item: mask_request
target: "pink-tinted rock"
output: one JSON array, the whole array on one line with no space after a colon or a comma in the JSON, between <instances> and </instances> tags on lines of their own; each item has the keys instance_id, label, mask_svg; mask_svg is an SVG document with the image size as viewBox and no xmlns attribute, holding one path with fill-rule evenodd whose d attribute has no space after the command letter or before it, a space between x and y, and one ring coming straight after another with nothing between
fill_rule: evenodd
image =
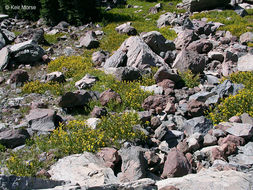
<instances>
[{"instance_id":1,"label":"pink-tinted rock","mask_svg":"<svg viewBox=\"0 0 253 190\"><path fill-rule=\"evenodd\" d=\"M204 112L206 108L205 104L202 102L194 100L190 100L192 101L188 102L188 113L190 117L197 117L203 115Z\"/></svg>"},{"instance_id":2,"label":"pink-tinted rock","mask_svg":"<svg viewBox=\"0 0 253 190\"><path fill-rule=\"evenodd\" d=\"M100 150L97 154L99 156L105 161L105 166L110 168L114 169L115 164L117 164L120 160L121 159L119 155L117 150L113 148L104 148Z\"/></svg>"},{"instance_id":3,"label":"pink-tinted rock","mask_svg":"<svg viewBox=\"0 0 253 190\"><path fill-rule=\"evenodd\" d=\"M179 151L184 153L189 152L189 147L186 141L188 139L184 139L184 140L178 143L177 148Z\"/></svg>"},{"instance_id":4,"label":"pink-tinted rock","mask_svg":"<svg viewBox=\"0 0 253 190\"><path fill-rule=\"evenodd\" d=\"M184 157L183 153L174 148L168 153L167 158L165 162L163 172L161 176L162 178L175 177L180 177L188 174L191 172L191 168L189 163L185 156Z\"/></svg>"},{"instance_id":5,"label":"pink-tinted rock","mask_svg":"<svg viewBox=\"0 0 253 190\"><path fill-rule=\"evenodd\" d=\"M179 189L174 186L166 186L160 189L161 190L181 190Z\"/></svg>"},{"instance_id":6,"label":"pink-tinted rock","mask_svg":"<svg viewBox=\"0 0 253 190\"><path fill-rule=\"evenodd\" d=\"M115 101L120 104L122 101L120 95L114 91L110 89L108 90L107 90L102 93L101 94L99 99L102 106L104 106L108 104L109 102L114 101Z\"/></svg>"},{"instance_id":7,"label":"pink-tinted rock","mask_svg":"<svg viewBox=\"0 0 253 190\"><path fill-rule=\"evenodd\" d=\"M163 110L169 101L170 99L170 97L167 97L163 95L153 95L155 96L150 96L146 98L142 104L142 106L145 110L156 109L159 107Z\"/></svg>"},{"instance_id":8,"label":"pink-tinted rock","mask_svg":"<svg viewBox=\"0 0 253 190\"><path fill-rule=\"evenodd\" d=\"M168 102L164 110L166 113L170 114L174 114L176 111L175 104L170 102Z\"/></svg>"},{"instance_id":9,"label":"pink-tinted rock","mask_svg":"<svg viewBox=\"0 0 253 190\"><path fill-rule=\"evenodd\" d=\"M163 81L158 83L157 85L163 87L163 89L166 89L170 88L174 89L175 84L176 83L169 79L164 79Z\"/></svg>"},{"instance_id":10,"label":"pink-tinted rock","mask_svg":"<svg viewBox=\"0 0 253 190\"><path fill-rule=\"evenodd\" d=\"M233 143L237 146L241 146L245 144L245 140L241 137L234 136L232 135L228 135L227 137L221 138L219 139L218 144L218 145L222 146L221 145L232 142Z\"/></svg>"},{"instance_id":11,"label":"pink-tinted rock","mask_svg":"<svg viewBox=\"0 0 253 190\"><path fill-rule=\"evenodd\" d=\"M242 122L240 117L238 116L234 116L230 118L229 121L229 122L233 122L240 123Z\"/></svg>"}]
</instances>

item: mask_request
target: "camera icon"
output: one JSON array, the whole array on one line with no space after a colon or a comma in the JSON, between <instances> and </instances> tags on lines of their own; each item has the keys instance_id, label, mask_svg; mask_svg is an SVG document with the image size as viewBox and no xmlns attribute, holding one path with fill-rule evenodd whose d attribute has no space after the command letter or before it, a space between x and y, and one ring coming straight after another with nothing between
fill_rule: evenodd
<instances>
[{"instance_id":1,"label":"camera icon","mask_svg":"<svg viewBox=\"0 0 253 190\"><path fill-rule=\"evenodd\" d=\"M8 10L10 9L10 6L9 5L5 5L5 9Z\"/></svg>"}]
</instances>

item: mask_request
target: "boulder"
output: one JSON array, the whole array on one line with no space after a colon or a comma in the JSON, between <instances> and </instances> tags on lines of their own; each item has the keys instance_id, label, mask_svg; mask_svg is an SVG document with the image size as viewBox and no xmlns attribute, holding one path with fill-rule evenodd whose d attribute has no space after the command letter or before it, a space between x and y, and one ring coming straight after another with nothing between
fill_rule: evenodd
<instances>
[{"instance_id":1,"label":"boulder","mask_svg":"<svg viewBox=\"0 0 253 190\"><path fill-rule=\"evenodd\" d=\"M253 71L253 55L251 54L247 54L239 58L237 66L239 72L240 71Z\"/></svg>"},{"instance_id":2,"label":"boulder","mask_svg":"<svg viewBox=\"0 0 253 190\"><path fill-rule=\"evenodd\" d=\"M253 42L253 33L251 32L245 32L247 33L243 33L240 37L240 43L245 45L250 42Z\"/></svg>"},{"instance_id":3,"label":"boulder","mask_svg":"<svg viewBox=\"0 0 253 190\"><path fill-rule=\"evenodd\" d=\"M104 68L117 67L115 68L122 67L123 67L127 65L127 55L125 51L118 51L120 50L117 51L110 57L106 60L104 65L103 66Z\"/></svg>"},{"instance_id":4,"label":"boulder","mask_svg":"<svg viewBox=\"0 0 253 190\"><path fill-rule=\"evenodd\" d=\"M201 171L196 174L192 174L179 178L171 178L155 182L159 189L160 189L166 186L172 185L180 189L181 190L193 190L200 189L211 190L215 189L232 190L249 190L252 186L252 177L251 175L236 171L232 170L222 171L218 171L214 169L202 169Z\"/></svg>"},{"instance_id":5,"label":"boulder","mask_svg":"<svg viewBox=\"0 0 253 190\"><path fill-rule=\"evenodd\" d=\"M155 66L160 66L165 64L163 59L152 51L146 43L138 36L132 36L124 41L120 48L116 51L125 51L127 55L127 66L133 67L141 69L144 69L148 67Z\"/></svg>"},{"instance_id":6,"label":"boulder","mask_svg":"<svg viewBox=\"0 0 253 190\"><path fill-rule=\"evenodd\" d=\"M237 4L234 8L234 10L239 16L244 17L248 15L248 13L245 9L238 5Z\"/></svg>"},{"instance_id":7,"label":"boulder","mask_svg":"<svg viewBox=\"0 0 253 190\"><path fill-rule=\"evenodd\" d=\"M176 49L182 49L187 47L190 43L199 39L198 35L192 30L187 29L182 31L178 34L178 35L176 39L175 38L174 42L176 46Z\"/></svg>"},{"instance_id":8,"label":"boulder","mask_svg":"<svg viewBox=\"0 0 253 190\"><path fill-rule=\"evenodd\" d=\"M114 91L110 89L108 90L107 90L101 93L100 98L99 96L99 100L102 106L104 106L108 104L108 103L112 101L116 101L117 103L121 103L122 101L120 95Z\"/></svg>"},{"instance_id":9,"label":"boulder","mask_svg":"<svg viewBox=\"0 0 253 190\"><path fill-rule=\"evenodd\" d=\"M115 177L111 168L107 168L104 166L105 164L103 160L99 157L93 154L88 152L84 152L83 154L77 154L65 157L59 160L53 165L51 166L49 171L48 171L51 176L52 181L53 180L60 180L69 181L73 183L77 183L81 186L91 187L98 186L106 184L112 184L117 183L119 182L117 178Z\"/></svg>"},{"instance_id":10,"label":"boulder","mask_svg":"<svg viewBox=\"0 0 253 190\"><path fill-rule=\"evenodd\" d=\"M183 128L188 135L191 135L197 132L203 135L207 134L207 133L213 126L212 121L208 119L203 116L199 116L201 117L197 117L188 120L184 123Z\"/></svg>"},{"instance_id":11,"label":"boulder","mask_svg":"<svg viewBox=\"0 0 253 190\"><path fill-rule=\"evenodd\" d=\"M120 150L119 153L122 159L122 163L121 170L123 172L119 174L119 177L122 182L127 182L136 180L147 177L146 176L147 162L144 156L144 151L141 147L137 147L133 146L129 148L124 149L126 148Z\"/></svg>"},{"instance_id":12,"label":"boulder","mask_svg":"<svg viewBox=\"0 0 253 190\"><path fill-rule=\"evenodd\" d=\"M175 46L174 42L167 40L166 39L160 32L154 31L150 31L152 32L144 33L146 34L142 35L142 38L147 45L152 49L152 51L159 55L160 55L161 52L165 52L174 50L176 49Z\"/></svg>"},{"instance_id":13,"label":"boulder","mask_svg":"<svg viewBox=\"0 0 253 190\"><path fill-rule=\"evenodd\" d=\"M5 40L2 34L1 32L0 35L0 51L6 44Z\"/></svg>"},{"instance_id":14,"label":"boulder","mask_svg":"<svg viewBox=\"0 0 253 190\"><path fill-rule=\"evenodd\" d=\"M213 45L210 41L203 39L199 39L201 40L194 41L189 44L187 48L189 50L195 51L199 53L200 54L207 53L212 50L213 46Z\"/></svg>"},{"instance_id":15,"label":"boulder","mask_svg":"<svg viewBox=\"0 0 253 190\"><path fill-rule=\"evenodd\" d=\"M142 104L142 106L144 109L145 110L155 109L159 107L162 109L164 109L167 104L170 100L170 98L163 95L153 95L155 96L150 96L146 98Z\"/></svg>"},{"instance_id":16,"label":"boulder","mask_svg":"<svg viewBox=\"0 0 253 190\"><path fill-rule=\"evenodd\" d=\"M20 86L22 85L29 80L29 76L27 71L20 69L15 70L11 75L10 78L10 83L13 84L17 84L15 85Z\"/></svg>"},{"instance_id":17,"label":"boulder","mask_svg":"<svg viewBox=\"0 0 253 190\"><path fill-rule=\"evenodd\" d=\"M14 43L14 41L16 37L14 33L6 29L1 29L1 32L7 44L11 44L13 41Z\"/></svg>"},{"instance_id":18,"label":"boulder","mask_svg":"<svg viewBox=\"0 0 253 190\"><path fill-rule=\"evenodd\" d=\"M188 107L188 115L191 117L196 117L200 116L204 114L204 112L207 108L204 103L199 101L194 100L190 100L192 101L189 101L187 105Z\"/></svg>"},{"instance_id":19,"label":"boulder","mask_svg":"<svg viewBox=\"0 0 253 190\"><path fill-rule=\"evenodd\" d=\"M150 86L140 86L141 89L146 92L150 92L155 94L162 95L164 91L162 87L157 85L154 85Z\"/></svg>"},{"instance_id":20,"label":"boulder","mask_svg":"<svg viewBox=\"0 0 253 190\"><path fill-rule=\"evenodd\" d=\"M76 86L79 90L83 89L87 89L92 87L96 82L97 80L98 82L98 78L89 74L86 74L83 78L75 83L75 88Z\"/></svg>"},{"instance_id":21,"label":"boulder","mask_svg":"<svg viewBox=\"0 0 253 190\"><path fill-rule=\"evenodd\" d=\"M31 40L30 40L28 41L27 41L10 46L10 55L12 59L15 63L22 64L31 64L35 62L39 62L42 61L42 58L45 53L43 49Z\"/></svg>"},{"instance_id":22,"label":"boulder","mask_svg":"<svg viewBox=\"0 0 253 190\"><path fill-rule=\"evenodd\" d=\"M142 76L140 70L136 68L130 67L120 67L118 68L117 68L115 72L113 74L117 80L122 81L132 81L136 80L141 79Z\"/></svg>"},{"instance_id":23,"label":"boulder","mask_svg":"<svg viewBox=\"0 0 253 190\"><path fill-rule=\"evenodd\" d=\"M170 12L168 12L166 13L161 15L157 21L157 27L159 28L164 27L170 25L172 24L170 23L174 20L172 19L175 19L176 15Z\"/></svg>"},{"instance_id":24,"label":"boulder","mask_svg":"<svg viewBox=\"0 0 253 190\"><path fill-rule=\"evenodd\" d=\"M88 118L86 121L87 126L91 128L92 129L97 129L98 124L102 121L101 120L100 118Z\"/></svg>"},{"instance_id":25,"label":"boulder","mask_svg":"<svg viewBox=\"0 0 253 190\"><path fill-rule=\"evenodd\" d=\"M24 145L27 139L31 137L30 136L26 129L10 129L8 130L7 130L0 132L0 144L4 145L7 148L14 148L19 146Z\"/></svg>"},{"instance_id":26,"label":"boulder","mask_svg":"<svg viewBox=\"0 0 253 190\"><path fill-rule=\"evenodd\" d=\"M0 52L0 71L1 71L7 68L9 61L9 54L10 56L9 51L10 50L6 47L5 47L1 49Z\"/></svg>"},{"instance_id":27,"label":"boulder","mask_svg":"<svg viewBox=\"0 0 253 190\"><path fill-rule=\"evenodd\" d=\"M133 36L137 34L137 30L133 27L132 28L131 23L125 23L115 28L116 31L121 34L126 34L130 36Z\"/></svg>"},{"instance_id":28,"label":"boulder","mask_svg":"<svg viewBox=\"0 0 253 190\"><path fill-rule=\"evenodd\" d=\"M107 148L103 148L96 154L103 159L105 163L105 167L110 167L108 168L114 169L115 165L117 165L121 159L121 158L118 153L118 151L114 148L109 148L105 147ZM117 169L116 167L115 169Z\"/></svg>"},{"instance_id":29,"label":"boulder","mask_svg":"<svg viewBox=\"0 0 253 190\"><path fill-rule=\"evenodd\" d=\"M160 67L157 71L154 76L154 78L156 82L157 83L161 82L166 79L168 79L174 82L175 83L179 82L180 80L181 82L181 77L179 75L176 71L177 70L170 69L166 66L161 66L163 67Z\"/></svg>"},{"instance_id":30,"label":"boulder","mask_svg":"<svg viewBox=\"0 0 253 190\"><path fill-rule=\"evenodd\" d=\"M109 56L110 53L106 51L101 50L101 51L94 52L92 55L92 62L96 65L94 66L99 66L106 61L107 58L108 60Z\"/></svg>"},{"instance_id":31,"label":"boulder","mask_svg":"<svg viewBox=\"0 0 253 190\"><path fill-rule=\"evenodd\" d=\"M81 37L79 41L80 42L80 46L89 49L97 48L98 47L100 43L99 42L96 38L96 35L94 31L89 31L87 32L86 32L85 36Z\"/></svg>"},{"instance_id":32,"label":"boulder","mask_svg":"<svg viewBox=\"0 0 253 190\"><path fill-rule=\"evenodd\" d=\"M222 62L223 62L224 58L224 55L222 53L214 51L212 51L208 53L208 58L210 58L212 60L216 60Z\"/></svg>"},{"instance_id":33,"label":"boulder","mask_svg":"<svg viewBox=\"0 0 253 190\"><path fill-rule=\"evenodd\" d=\"M205 0L183 0L183 3L186 8L191 12L201 11L206 10L214 9L220 7L225 7L229 5L230 1L231 0L214 0L210 2L211 1Z\"/></svg>"},{"instance_id":34,"label":"boulder","mask_svg":"<svg viewBox=\"0 0 253 190\"><path fill-rule=\"evenodd\" d=\"M187 70L191 70L194 74L201 73L203 72L207 61L205 56L197 53L193 51L186 50L182 50L177 56L176 59L173 64L172 67L177 69L181 72L186 72Z\"/></svg>"},{"instance_id":35,"label":"boulder","mask_svg":"<svg viewBox=\"0 0 253 190\"><path fill-rule=\"evenodd\" d=\"M100 118L103 116L106 116L107 115L107 111L106 108L102 108L95 106L91 112L91 114L90 112L91 117Z\"/></svg>"},{"instance_id":36,"label":"boulder","mask_svg":"<svg viewBox=\"0 0 253 190\"><path fill-rule=\"evenodd\" d=\"M56 72L48 73L45 77L45 81L49 82L49 81L62 83L66 82L65 77L63 73L58 71L54 71Z\"/></svg>"},{"instance_id":37,"label":"boulder","mask_svg":"<svg viewBox=\"0 0 253 190\"><path fill-rule=\"evenodd\" d=\"M59 118L57 118L56 111L49 109L42 109L37 108L37 109L31 109L29 115L26 116L26 119L29 125L33 131L40 132L52 132L59 124Z\"/></svg>"},{"instance_id":38,"label":"boulder","mask_svg":"<svg viewBox=\"0 0 253 190\"><path fill-rule=\"evenodd\" d=\"M64 94L61 98L59 102L59 106L63 108L71 108L83 106L87 105L88 103L92 98L91 94L88 91L82 90L74 92L68 92Z\"/></svg>"},{"instance_id":39,"label":"boulder","mask_svg":"<svg viewBox=\"0 0 253 190\"><path fill-rule=\"evenodd\" d=\"M166 160L164 164L163 172L161 176L162 178L177 177L181 177L190 173L191 171L191 167L188 161L182 152L181 152L176 149L172 149L168 154L166 158Z\"/></svg>"},{"instance_id":40,"label":"boulder","mask_svg":"<svg viewBox=\"0 0 253 190\"><path fill-rule=\"evenodd\" d=\"M253 136L253 125L245 123L244 124L242 123L230 123L226 122L228 123L220 123L223 125L227 127L226 132L235 136L241 137L245 137L249 138Z\"/></svg>"},{"instance_id":41,"label":"boulder","mask_svg":"<svg viewBox=\"0 0 253 190\"><path fill-rule=\"evenodd\" d=\"M244 113L240 116L242 123L248 124L246 123L253 125L253 117L251 117L248 113Z\"/></svg>"}]
</instances>

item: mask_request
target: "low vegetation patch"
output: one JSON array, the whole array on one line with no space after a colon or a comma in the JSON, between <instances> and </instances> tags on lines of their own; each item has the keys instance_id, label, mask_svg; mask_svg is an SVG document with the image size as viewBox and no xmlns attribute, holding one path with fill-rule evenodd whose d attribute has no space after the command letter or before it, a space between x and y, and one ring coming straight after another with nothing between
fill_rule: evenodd
<instances>
[{"instance_id":1,"label":"low vegetation patch","mask_svg":"<svg viewBox=\"0 0 253 190\"><path fill-rule=\"evenodd\" d=\"M253 117L253 86L252 82L253 78L253 72L238 72L240 73L235 73L226 78L230 79L232 82L236 83L240 83L244 84L245 88L240 91L237 95L233 96L229 96L229 97L224 99L209 112L209 116L214 123L218 123L224 121L226 121L231 117L236 115L239 116L244 113L248 113L249 115Z\"/></svg>"},{"instance_id":2,"label":"low vegetation patch","mask_svg":"<svg viewBox=\"0 0 253 190\"><path fill-rule=\"evenodd\" d=\"M119 148L125 141L130 141L143 140L146 138L143 132L134 128L134 126L139 125L140 121L137 114L132 112L127 112L120 114L110 115L102 118L96 129L92 129L88 127L85 120L79 121L75 120L71 121L67 124L61 124L51 135L35 137L34 140L27 143L27 147L12 153L10 157L6 160L6 165L8 168L10 173L20 176L35 176L38 171L42 169L47 169L59 158L72 154L81 153L84 151L95 152L104 147L115 147Z\"/></svg>"},{"instance_id":3,"label":"low vegetation patch","mask_svg":"<svg viewBox=\"0 0 253 190\"><path fill-rule=\"evenodd\" d=\"M187 70L186 72L179 73L181 77L184 82L186 87L191 88L193 88L199 85L200 83L200 76L198 73L197 75L193 74L191 70Z\"/></svg>"},{"instance_id":4,"label":"low vegetation patch","mask_svg":"<svg viewBox=\"0 0 253 190\"><path fill-rule=\"evenodd\" d=\"M214 11L210 11L206 13L200 13L194 14L191 18L191 19L195 19L208 18L208 21L219 22L225 24L225 26L221 27L220 30L230 31L232 34L239 37L242 34L246 32L252 32L253 30L253 21L252 17L253 13L253 9L247 9L248 15L244 17L240 17L240 16L236 14L234 10Z\"/></svg>"}]
</instances>

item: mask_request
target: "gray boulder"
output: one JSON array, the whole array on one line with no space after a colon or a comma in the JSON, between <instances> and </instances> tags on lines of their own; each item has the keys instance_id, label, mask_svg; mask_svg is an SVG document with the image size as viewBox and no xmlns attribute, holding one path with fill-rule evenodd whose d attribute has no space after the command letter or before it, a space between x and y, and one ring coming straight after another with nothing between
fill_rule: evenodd
<instances>
[{"instance_id":1,"label":"gray boulder","mask_svg":"<svg viewBox=\"0 0 253 190\"><path fill-rule=\"evenodd\" d=\"M186 50L182 50L177 56L172 66L172 67L177 69L181 72L186 72L187 70L191 70L193 74L201 73L203 72L207 61L205 56L197 53L193 51Z\"/></svg>"},{"instance_id":2,"label":"gray boulder","mask_svg":"<svg viewBox=\"0 0 253 190\"><path fill-rule=\"evenodd\" d=\"M146 176L147 162L145 158L144 157L144 153L145 151L140 147L134 147L134 146L129 148L120 150L119 153L122 159L122 164L121 169L122 173L119 174L119 177L122 182L127 182L147 177Z\"/></svg>"},{"instance_id":3,"label":"gray boulder","mask_svg":"<svg viewBox=\"0 0 253 190\"><path fill-rule=\"evenodd\" d=\"M5 47L1 49L0 52L0 71L1 71L7 68L9 61L9 49L6 47Z\"/></svg>"},{"instance_id":4,"label":"gray boulder","mask_svg":"<svg viewBox=\"0 0 253 190\"><path fill-rule=\"evenodd\" d=\"M125 51L127 55L127 66L133 67L141 69L144 69L148 67L155 66L160 66L165 64L163 59L152 51L146 43L138 36L133 36L125 40L121 46L118 51Z\"/></svg>"},{"instance_id":5,"label":"gray boulder","mask_svg":"<svg viewBox=\"0 0 253 190\"><path fill-rule=\"evenodd\" d=\"M166 39L160 32L154 31L150 31L152 32L144 33L146 34L142 35L142 38L147 45L148 43L148 45L156 54L160 55L161 52L165 52L177 49L175 47L175 46L174 42L167 40Z\"/></svg>"},{"instance_id":6,"label":"gray boulder","mask_svg":"<svg viewBox=\"0 0 253 190\"><path fill-rule=\"evenodd\" d=\"M5 40L7 44L8 44L12 43L15 39L16 37L14 33L6 29L1 29L1 33L2 33Z\"/></svg>"},{"instance_id":7,"label":"gray boulder","mask_svg":"<svg viewBox=\"0 0 253 190\"><path fill-rule=\"evenodd\" d=\"M253 71L253 55L251 54L247 54L239 58L237 66L239 72L240 71Z\"/></svg>"},{"instance_id":8,"label":"gray boulder","mask_svg":"<svg viewBox=\"0 0 253 190\"><path fill-rule=\"evenodd\" d=\"M203 136L206 135L209 130L212 129L213 125L211 120L208 119L203 116L199 116L201 117L196 117L192 119L188 120L184 123L183 128L188 135L191 135L195 133L199 133Z\"/></svg>"},{"instance_id":9,"label":"gray boulder","mask_svg":"<svg viewBox=\"0 0 253 190\"><path fill-rule=\"evenodd\" d=\"M131 23L125 23L115 28L116 31L121 34L126 34L130 36L133 36L137 34L137 30L133 27L132 28Z\"/></svg>"},{"instance_id":10,"label":"gray boulder","mask_svg":"<svg viewBox=\"0 0 253 190\"><path fill-rule=\"evenodd\" d=\"M100 43L99 42L96 38L96 35L94 31L89 31L87 32L86 32L85 36L81 37L79 41L80 42L80 46L89 49L97 48L98 47Z\"/></svg>"},{"instance_id":11,"label":"gray boulder","mask_svg":"<svg viewBox=\"0 0 253 190\"><path fill-rule=\"evenodd\" d=\"M127 53L123 51L118 50L118 51L115 52L112 56L108 58L103 66L104 68L117 67L115 68L119 67L123 67L127 65Z\"/></svg>"},{"instance_id":12,"label":"gray boulder","mask_svg":"<svg viewBox=\"0 0 253 190\"><path fill-rule=\"evenodd\" d=\"M166 13L161 15L157 21L157 27L159 28L164 27L170 25L173 20L174 19L176 18L176 14L169 12Z\"/></svg>"},{"instance_id":13,"label":"gray boulder","mask_svg":"<svg viewBox=\"0 0 253 190\"><path fill-rule=\"evenodd\" d=\"M230 0L214 0L210 1L206 0L183 0L183 3L186 8L191 12L201 11L206 10L214 9L220 7L224 7L230 4Z\"/></svg>"},{"instance_id":14,"label":"gray boulder","mask_svg":"<svg viewBox=\"0 0 253 190\"><path fill-rule=\"evenodd\" d=\"M253 125L249 124L245 123L247 124L239 123L223 123L221 124L227 127L226 132L235 136L249 138L253 136Z\"/></svg>"},{"instance_id":15,"label":"gray boulder","mask_svg":"<svg viewBox=\"0 0 253 190\"><path fill-rule=\"evenodd\" d=\"M0 144L1 144L8 148L14 148L21 145L25 144L26 140L26 139L30 138L30 136L26 129L10 129L2 132L0 132Z\"/></svg>"},{"instance_id":16,"label":"gray boulder","mask_svg":"<svg viewBox=\"0 0 253 190\"><path fill-rule=\"evenodd\" d=\"M199 53L200 54L207 53L212 50L213 46L213 45L209 40L201 39L200 40L194 41L192 43L191 42L187 48L189 50L195 51Z\"/></svg>"},{"instance_id":17,"label":"gray boulder","mask_svg":"<svg viewBox=\"0 0 253 190\"><path fill-rule=\"evenodd\" d=\"M101 50L101 51L94 52L92 55L92 62L96 65L94 66L99 66L106 61L107 58L108 60L109 56L110 53L106 51Z\"/></svg>"},{"instance_id":18,"label":"gray boulder","mask_svg":"<svg viewBox=\"0 0 253 190\"><path fill-rule=\"evenodd\" d=\"M98 78L89 74L86 74L83 78L75 83L75 88L76 86L79 90L84 89L91 88L98 80Z\"/></svg>"},{"instance_id":19,"label":"gray boulder","mask_svg":"<svg viewBox=\"0 0 253 190\"><path fill-rule=\"evenodd\" d=\"M190 43L199 39L198 35L193 31L195 30L191 30L187 29L182 31L181 31L178 35L176 39L174 41L175 44L177 49L182 49L187 47Z\"/></svg>"},{"instance_id":20,"label":"gray boulder","mask_svg":"<svg viewBox=\"0 0 253 190\"><path fill-rule=\"evenodd\" d=\"M21 64L29 64L42 61L42 58L45 53L43 49L31 40L30 40L28 41L27 41L10 46L10 54L13 61L18 63Z\"/></svg>"},{"instance_id":21,"label":"gray boulder","mask_svg":"<svg viewBox=\"0 0 253 190\"><path fill-rule=\"evenodd\" d=\"M49 82L49 81L62 83L65 82L66 82L65 77L63 73L58 71L54 71L56 72L48 73L45 77L45 81Z\"/></svg>"},{"instance_id":22,"label":"gray boulder","mask_svg":"<svg viewBox=\"0 0 253 190\"><path fill-rule=\"evenodd\" d=\"M5 40L2 34L1 32L0 35L0 51L6 44Z\"/></svg>"},{"instance_id":23,"label":"gray boulder","mask_svg":"<svg viewBox=\"0 0 253 190\"><path fill-rule=\"evenodd\" d=\"M114 184L119 182L117 178L115 177L112 169L104 167L105 164L103 160L99 157L93 154L88 152L84 152L83 154L77 154L65 157L59 160L52 166L51 167L49 171L48 171L51 176L52 181L53 180L60 180L69 181L73 183L77 183L81 186L92 187L98 186L106 184Z\"/></svg>"},{"instance_id":24,"label":"gray boulder","mask_svg":"<svg viewBox=\"0 0 253 190\"><path fill-rule=\"evenodd\" d=\"M57 126L58 125L57 120L59 121L56 114L56 111L49 109L41 109L37 108L39 109L32 109L28 115L27 114L26 119L29 125L33 131L38 132L52 132Z\"/></svg>"},{"instance_id":25,"label":"gray boulder","mask_svg":"<svg viewBox=\"0 0 253 190\"><path fill-rule=\"evenodd\" d=\"M180 81L181 79L181 78L176 71L177 70L170 69L166 66L165 65L161 67L157 70L157 71L154 76L154 78L156 82L157 83L161 82L166 79L168 79L176 83Z\"/></svg>"},{"instance_id":26,"label":"gray boulder","mask_svg":"<svg viewBox=\"0 0 253 190\"><path fill-rule=\"evenodd\" d=\"M240 37L240 42L241 44L245 44L245 45L249 42L253 42L253 33L251 32L245 32L247 33L243 33Z\"/></svg>"}]
</instances>

